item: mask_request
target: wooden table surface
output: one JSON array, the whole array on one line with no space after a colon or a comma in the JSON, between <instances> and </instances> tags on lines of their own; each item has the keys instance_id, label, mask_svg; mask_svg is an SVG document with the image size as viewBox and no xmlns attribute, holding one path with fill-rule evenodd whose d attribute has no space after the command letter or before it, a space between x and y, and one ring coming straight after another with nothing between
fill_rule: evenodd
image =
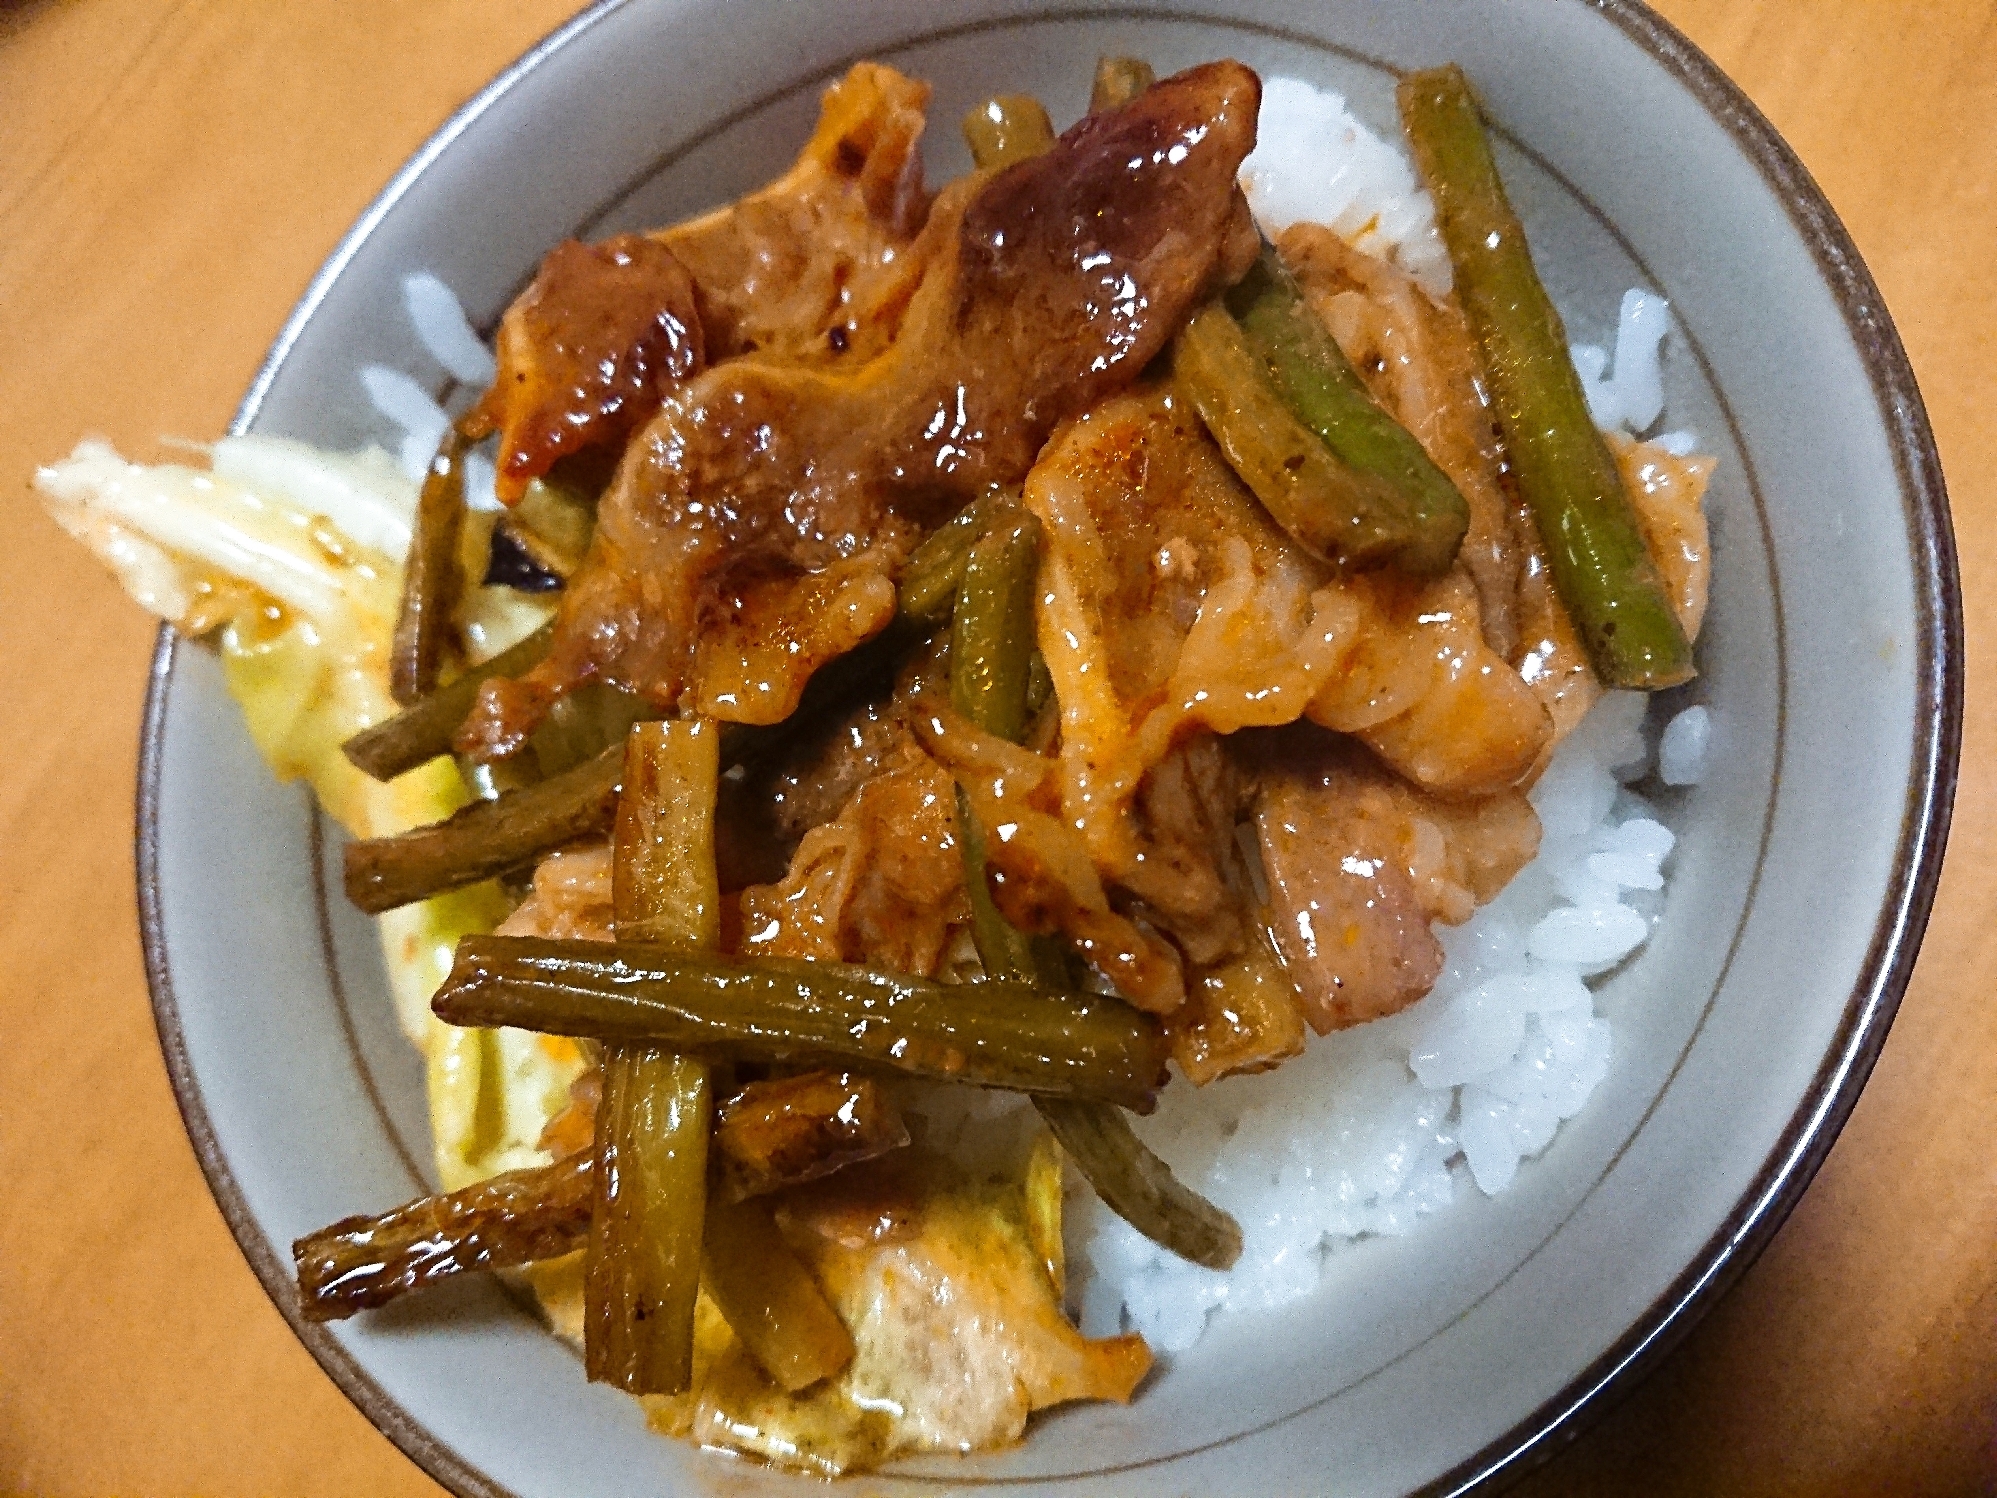
<instances>
[{"instance_id":1,"label":"wooden table surface","mask_svg":"<svg viewBox=\"0 0 1997 1498\"><path fill-rule=\"evenodd\" d=\"M183 1135L150 1026L132 894L131 793L151 624L41 513L26 484L33 467L97 431L136 457L159 455L158 436L219 434L280 321L323 256L406 154L484 80L562 18L569 0L352 0L268 5L242 0L0 0L0 514L21 533L0 549L0 640L23 689L0 700L0 999L0 1495L393 1495L439 1491L345 1402L287 1330L230 1240ZM1771 115L1831 197L1884 288L1927 397L1953 493L1972 668L1964 766L1946 874L1917 972L1877 1071L1823 1171L1766 1255L1667 1364L1522 1490L1534 1494L1997 1494L1997 1165L1987 1107L1997 1096L1997 923L1990 919L1994 729L1983 678L1997 596L1997 399L1997 9L1987 0L1670 0L1661 7Z\"/></svg>"}]
</instances>

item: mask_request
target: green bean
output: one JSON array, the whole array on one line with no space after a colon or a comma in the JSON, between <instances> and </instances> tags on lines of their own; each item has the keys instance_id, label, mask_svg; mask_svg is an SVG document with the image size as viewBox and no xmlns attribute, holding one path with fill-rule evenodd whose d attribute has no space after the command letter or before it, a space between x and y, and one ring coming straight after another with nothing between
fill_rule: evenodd
<instances>
[{"instance_id":1,"label":"green bean","mask_svg":"<svg viewBox=\"0 0 1997 1498\"><path fill-rule=\"evenodd\" d=\"M953 707L976 727L1016 742L1025 730L1030 692L1037 535L1031 524L1015 523L992 530L974 549L959 592L953 623L951 695ZM1104 1203L1148 1238L1194 1262L1224 1268L1238 1256L1242 1234L1233 1219L1178 1182L1167 1165L1138 1140L1119 1110L1108 1101L1041 1096L1034 1099L1040 1113ZM958 809L965 882L973 913L972 932L988 980L965 992L1018 982L1056 988L1068 983L1067 954L1051 939L1029 936L1008 923L992 902L987 884L984 832L960 787Z\"/></svg>"},{"instance_id":2,"label":"green bean","mask_svg":"<svg viewBox=\"0 0 1997 1498\"><path fill-rule=\"evenodd\" d=\"M932 626L949 617L970 551L984 531L988 516L1003 491L994 491L975 500L924 539L909 558L898 585L898 617L920 626Z\"/></svg>"},{"instance_id":3,"label":"green bean","mask_svg":"<svg viewBox=\"0 0 1997 1498\"><path fill-rule=\"evenodd\" d=\"M1507 457L1545 545L1555 587L1580 633L1597 674L1609 686L1652 689L1684 682L1694 674L1691 646L1672 608L1614 462L1590 415L1560 319L1535 270L1523 230L1505 195L1475 101L1460 69L1453 66L1407 75L1397 89L1401 112L1414 155L1435 200L1437 221L1455 271L1456 291L1479 345Z\"/></svg>"},{"instance_id":4,"label":"green bean","mask_svg":"<svg viewBox=\"0 0 1997 1498\"><path fill-rule=\"evenodd\" d=\"M675 945L687 951L713 950L719 938L720 900L714 849L714 815L719 777L718 724L701 718L639 723L630 729L614 834L613 907L618 939Z\"/></svg>"},{"instance_id":5,"label":"green bean","mask_svg":"<svg viewBox=\"0 0 1997 1498\"><path fill-rule=\"evenodd\" d=\"M560 1256L581 1247L588 1232L592 1194L592 1162L587 1152L550 1165L509 1172L450 1193L422 1198L375 1216L349 1217L294 1242L300 1314L312 1322L342 1319L459 1273L507 1267Z\"/></svg>"},{"instance_id":6,"label":"green bean","mask_svg":"<svg viewBox=\"0 0 1997 1498\"><path fill-rule=\"evenodd\" d=\"M465 510L462 466L469 443L454 427L448 429L424 479L417 505L411 541L405 566L400 609L392 637L389 670L391 697L405 707L435 690L446 657L453 649L453 615L461 585L458 551Z\"/></svg>"},{"instance_id":7,"label":"green bean","mask_svg":"<svg viewBox=\"0 0 1997 1498\"><path fill-rule=\"evenodd\" d=\"M487 801L474 802L444 821L394 835L349 843L344 853L344 885L349 899L365 912L380 912L515 869L561 844L606 831L614 819L624 753L620 745L561 775Z\"/></svg>"},{"instance_id":8,"label":"green bean","mask_svg":"<svg viewBox=\"0 0 1997 1498\"><path fill-rule=\"evenodd\" d=\"M987 865L985 832L960 786L956 798L960 850L966 892L971 909L973 939L987 978L1024 983L1069 986L1051 962L1044 961L1046 939L1032 937L1011 924L997 908L990 893L986 875Z\"/></svg>"},{"instance_id":9,"label":"green bean","mask_svg":"<svg viewBox=\"0 0 1997 1498\"><path fill-rule=\"evenodd\" d=\"M689 1386L706 1189L706 1163L711 1111L710 1078L705 1062L641 1044L606 1049L595 1145L597 1189L585 1262L585 1365L588 1378L636 1393L678 1393Z\"/></svg>"},{"instance_id":10,"label":"green bean","mask_svg":"<svg viewBox=\"0 0 1997 1498\"><path fill-rule=\"evenodd\" d=\"M503 529L535 567L564 581L581 566L594 532L597 500L575 487L543 476L529 480L519 500L496 522L496 529Z\"/></svg>"},{"instance_id":11,"label":"green bean","mask_svg":"<svg viewBox=\"0 0 1997 1498\"><path fill-rule=\"evenodd\" d=\"M1030 95L1011 94L995 96L971 111L963 118L962 129L977 168L1004 167L1042 154L1055 144L1055 133L1044 107Z\"/></svg>"},{"instance_id":12,"label":"green bean","mask_svg":"<svg viewBox=\"0 0 1997 1498\"><path fill-rule=\"evenodd\" d=\"M704 1286L715 1305L755 1361L786 1391L795 1393L845 1368L856 1354L853 1339L805 1265L787 1245L766 1201L714 1202L708 1208L703 1259Z\"/></svg>"},{"instance_id":13,"label":"green bean","mask_svg":"<svg viewBox=\"0 0 1997 1498\"><path fill-rule=\"evenodd\" d=\"M976 728L1017 743L1027 724L1031 692L1038 523L1031 515L1013 509L969 550L953 610L949 689L953 708ZM1006 921L992 900L986 880L985 833L960 786L957 792L957 815L966 889L972 909L973 935L988 977L1024 982L1058 981L1038 960L1033 940Z\"/></svg>"},{"instance_id":14,"label":"green bean","mask_svg":"<svg viewBox=\"0 0 1997 1498\"><path fill-rule=\"evenodd\" d=\"M528 740L538 778L558 775L614 746L623 744L632 725L659 718L661 710L640 694L601 681L584 683L565 693L553 703L545 720Z\"/></svg>"},{"instance_id":15,"label":"green bean","mask_svg":"<svg viewBox=\"0 0 1997 1498\"><path fill-rule=\"evenodd\" d=\"M484 936L461 940L451 975L432 1001L436 1014L451 1024L498 1026L667 1046L689 1053L795 1066L858 1066L1015 1091L1100 1099L1148 1113L1165 1076L1166 1043L1154 1022L1118 999L1004 981L947 987L926 979L832 963L772 958L744 961L681 953L656 945Z\"/></svg>"},{"instance_id":16,"label":"green bean","mask_svg":"<svg viewBox=\"0 0 1997 1498\"><path fill-rule=\"evenodd\" d=\"M1350 468L1291 410L1268 367L1223 304L1212 302L1195 313L1173 341L1172 372L1176 383L1212 433L1233 468L1279 524L1310 553L1343 565L1363 567L1395 562L1412 571L1434 573L1450 562L1415 524L1402 497L1387 479Z\"/></svg>"},{"instance_id":17,"label":"green bean","mask_svg":"<svg viewBox=\"0 0 1997 1498\"><path fill-rule=\"evenodd\" d=\"M711 1118L711 1081L706 1061L645 1044L617 1043L603 1048L603 1101L594 1142L597 1187L585 1264L585 1360L591 1380L611 1382L633 1393L676 1393L690 1384L695 1305L699 1288ZM612 914L619 939L645 939L674 951L710 951L718 938L719 920L713 825L719 774L717 725L692 719L636 724L628 732L613 844Z\"/></svg>"},{"instance_id":18,"label":"green bean","mask_svg":"<svg viewBox=\"0 0 1997 1498\"><path fill-rule=\"evenodd\" d=\"M443 821L399 834L354 842L345 850L346 888L352 902L373 914L519 867L561 844L604 831L611 824L622 763L622 748L613 748L546 780L509 789L495 798L478 802ZM898 626L821 667L807 686L796 713L776 725L719 724L721 762L731 765L764 762L802 729L821 723L850 702L889 691L900 663L922 636L912 627Z\"/></svg>"},{"instance_id":19,"label":"green bean","mask_svg":"<svg viewBox=\"0 0 1997 1498\"><path fill-rule=\"evenodd\" d=\"M451 752L451 739L470 711L485 680L517 677L547 657L554 638L554 622L550 620L525 638L484 663L473 666L427 696L409 704L402 712L349 738L341 748L352 764L378 781L387 781L436 757Z\"/></svg>"},{"instance_id":20,"label":"green bean","mask_svg":"<svg viewBox=\"0 0 1997 1498\"><path fill-rule=\"evenodd\" d=\"M1034 638L1034 595L1039 535L1038 520L1017 508L1002 518L994 517L993 527L970 549L954 609L950 661L952 706L967 720L987 732L1016 743L1025 732Z\"/></svg>"},{"instance_id":21,"label":"green bean","mask_svg":"<svg viewBox=\"0 0 1997 1498\"><path fill-rule=\"evenodd\" d=\"M1273 248L1265 244L1257 263L1224 298L1253 351L1259 355L1289 408L1352 473L1376 479L1393 492L1408 539L1394 560L1408 571L1429 575L1447 570L1468 527L1468 505L1458 489L1430 458L1417 439L1374 400L1321 319L1309 307Z\"/></svg>"},{"instance_id":22,"label":"green bean","mask_svg":"<svg viewBox=\"0 0 1997 1498\"><path fill-rule=\"evenodd\" d=\"M1106 54L1099 57L1094 74L1090 103L1090 113L1101 113L1129 102L1150 88L1156 80L1155 70L1149 62L1141 58Z\"/></svg>"},{"instance_id":23,"label":"green bean","mask_svg":"<svg viewBox=\"0 0 1997 1498\"><path fill-rule=\"evenodd\" d=\"M1038 1109L1061 1145L1104 1202L1142 1235L1190 1262L1215 1270L1230 1269L1239 1257L1244 1241L1238 1223L1228 1214L1179 1182L1166 1164L1138 1139L1120 1110L1098 1104L1059 1099L1037 1099Z\"/></svg>"}]
</instances>

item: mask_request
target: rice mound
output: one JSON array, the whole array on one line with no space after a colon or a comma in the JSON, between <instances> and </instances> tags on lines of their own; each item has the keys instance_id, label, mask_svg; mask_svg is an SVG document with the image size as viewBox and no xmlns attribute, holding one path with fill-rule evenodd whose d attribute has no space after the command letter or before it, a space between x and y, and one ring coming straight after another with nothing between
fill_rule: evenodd
<instances>
[{"instance_id":1,"label":"rice mound","mask_svg":"<svg viewBox=\"0 0 1997 1498\"><path fill-rule=\"evenodd\" d=\"M1546 1148L1561 1121L1579 1111L1609 1068L1614 1039L1586 981L1623 961L1646 940L1663 907L1664 869L1675 838L1628 784L1650 770L1643 694L1618 692L1607 695L1560 748L1530 797L1545 829L1540 852L1503 893L1460 928L1439 928L1447 965L1431 994L1399 1015L1314 1040L1303 1055L1266 1074L1166 1089L1156 1115L1135 1122L1139 1133L1194 1188L1237 1216L1246 1238L1241 1261L1227 1274L1192 1266L1143 1239L1084 1190L1070 1200L1067 1233L1084 1334L1103 1336L1129 1326L1167 1353L1192 1346L1215 1308L1273 1309L1313 1291L1326 1253L1341 1243L1373 1234L1401 1235L1451 1202L1465 1177L1489 1195L1507 1188L1523 1160Z\"/></svg>"}]
</instances>

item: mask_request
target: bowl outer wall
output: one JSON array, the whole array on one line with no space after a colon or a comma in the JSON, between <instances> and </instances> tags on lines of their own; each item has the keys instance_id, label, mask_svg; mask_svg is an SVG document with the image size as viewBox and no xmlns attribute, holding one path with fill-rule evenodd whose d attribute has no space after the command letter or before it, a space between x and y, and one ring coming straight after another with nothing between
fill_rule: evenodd
<instances>
[{"instance_id":1,"label":"bowl outer wall","mask_svg":"<svg viewBox=\"0 0 1997 1498\"><path fill-rule=\"evenodd\" d=\"M1363 53L1408 63L1464 60L1507 130L1532 144L1634 241L1708 355L1768 504L1752 507L1781 574L1774 654L1737 649L1757 670L1711 671L1716 702L1767 750L1766 868L1720 1002L1697 1017L1661 1096L1596 1186L1564 1134L1546 1188L1567 1215L1468 1315L1353 1389L1305 1414L1249 1381L1242 1403L1267 1430L1167 1466L1105 1473L1091 1490L1400 1490L1468 1481L1531 1445L1629 1363L1673 1338L1764 1242L1821 1157L1870 1066L1910 966L1945 831L1960 689L1953 565L1938 471L1905 359L1850 242L1773 132L1679 38L1633 7L1354 7L1235 7L1237 51L1286 56L1305 21ZM379 1111L369 1067L352 1065L359 1010L329 988L322 921L366 931L322 901L310 817L258 767L203 656L167 642L156 671L141 783L141 893L161 1036L197 1149L244 1249L289 1315L281 1242L332 1217L410 1194L388 1133L356 1127ZM524 179L550 185L525 206L482 190L513 120L556 118L577 138L657 139L660 97L598 89L589 115L572 107L573 70L670 27L677 54L704 59L698 80L672 82L683 119L723 117L771 76L810 78L826 60L977 19L979 7L884 7L791 23L792 55L770 65L767 28L721 23L695 6L625 4L592 11L488 90L419 154L321 273L246 400L241 422L341 445L376 434L351 378L344 396L307 371L371 360L422 368L390 295L357 300L359 284L420 263L439 268L477 310L496 314L522 273L507 257L452 263L500 234L536 248L588 218L606 199L601 180L563 171L564 129L536 130ZM463 1492L623 1491L713 1469L641 1432L627 1402L581 1384L574 1362L490 1288L463 1286L421 1311L300 1335L365 1411L440 1479ZM1129 9L1038 28L1014 64L1075 72L1108 33L1161 57L1204 43L1185 13ZM1155 1448L1166 1383L1129 1412L1097 1411L1052 1422L1020 1456L942 1471L1028 1474L1086 1449L1126 1457ZM1665 174L1641 141L1608 129L1571 92L1536 85L1521 52L1612 84L1697 163ZM1683 856L1724 868L1728 832L1691 808ZM411 185L424 167L424 192L451 232L414 259ZM1509 1244L1525 1225L1478 1201L1460 1215ZM1481 1393L1410 1430L1406 1413L1457 1385ZM768 129L750 179L784 159L798 130ZM1619 979L1617 988L1667 992L1677 959ZM808 122L813 86L770 106ZM1008 37L972 31L946 44L1016 48ZM1738 258L1709 252L1714 222L1725 222ZM1049 60L1048 30L1079 43ZM1711 1118L1734 1124L1715 1147Z\"/></svg>"}]
</instances>

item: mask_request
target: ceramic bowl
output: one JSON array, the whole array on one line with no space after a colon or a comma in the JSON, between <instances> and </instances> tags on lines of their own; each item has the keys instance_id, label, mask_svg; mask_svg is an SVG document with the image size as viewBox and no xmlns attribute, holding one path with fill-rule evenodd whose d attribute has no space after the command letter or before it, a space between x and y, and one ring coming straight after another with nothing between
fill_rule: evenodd
<instances>
[{"instance_id":1,"label":"ceramic bowl","mask_svg":"<svg viewBox=\"0 0 1997 1498\"><path fill-rule=\"evenodd\" d=\"M1660 289L1678 318L1667 373L1672 425L1693 428L1721 463L1709 502L1717 560L1700 678L1687 697L1711 706L1723 751L1703 784L1664 805L1681 838L1667 915L1647 949L1604 990L1618 1051L1597 1097L1500 1198L1469 1192L1406 1239L1370 1241L1334 1259L1315 1298L1279 1314L1228 1316L1128 1406L1058 1412L1011 1452L913 1463L859 1484L867 1493L999 1485L1035 1494L1456 1492L1531 1460L1676 1341L1765 1244L1827 1150L1875 1058L1910 969L1938 871L1955 765L1961 662L1954 564L1941 473L1907 360L1853 245L1794 156L1739 92L1681 37L1631 0L1077 3L612 0L555 33L466 106L391 182L312 283L244 401L236 427L342 447L384 437L355 377L371 361L443 379L400 313L398 277L431 267L489 327L552 242L665 222L732 197L780 171L812 124L818 92L855 58L877 57L934 83L931 180L968 165L950 122L991 91L1031 90L1063 121L1080 113L1098 52L1142 53L1164 72L1220 55L1334 86L1391 135L1395 70L1457 59L1477 82L1498 130L1501 166L1574 337L1601 342L1626 286ZM545 1498L666 1491L799 1492L805 1482L652 1437L635 1402L584 1381L577 1358L503 1292L472 1283L336 1327L304 1326L291 1306L287 1244L302 1231L427 1190L429 1148L419 1065L396 1031L369 922L338 898L336 842L298 790L276 786L257 760L210 656L164 635L154 667L139 791L139 876L152 991L172 1077L204 1168L247 1257L326 1372L411 1457L457 1494Z\"/></svg>"}]
</instances>

